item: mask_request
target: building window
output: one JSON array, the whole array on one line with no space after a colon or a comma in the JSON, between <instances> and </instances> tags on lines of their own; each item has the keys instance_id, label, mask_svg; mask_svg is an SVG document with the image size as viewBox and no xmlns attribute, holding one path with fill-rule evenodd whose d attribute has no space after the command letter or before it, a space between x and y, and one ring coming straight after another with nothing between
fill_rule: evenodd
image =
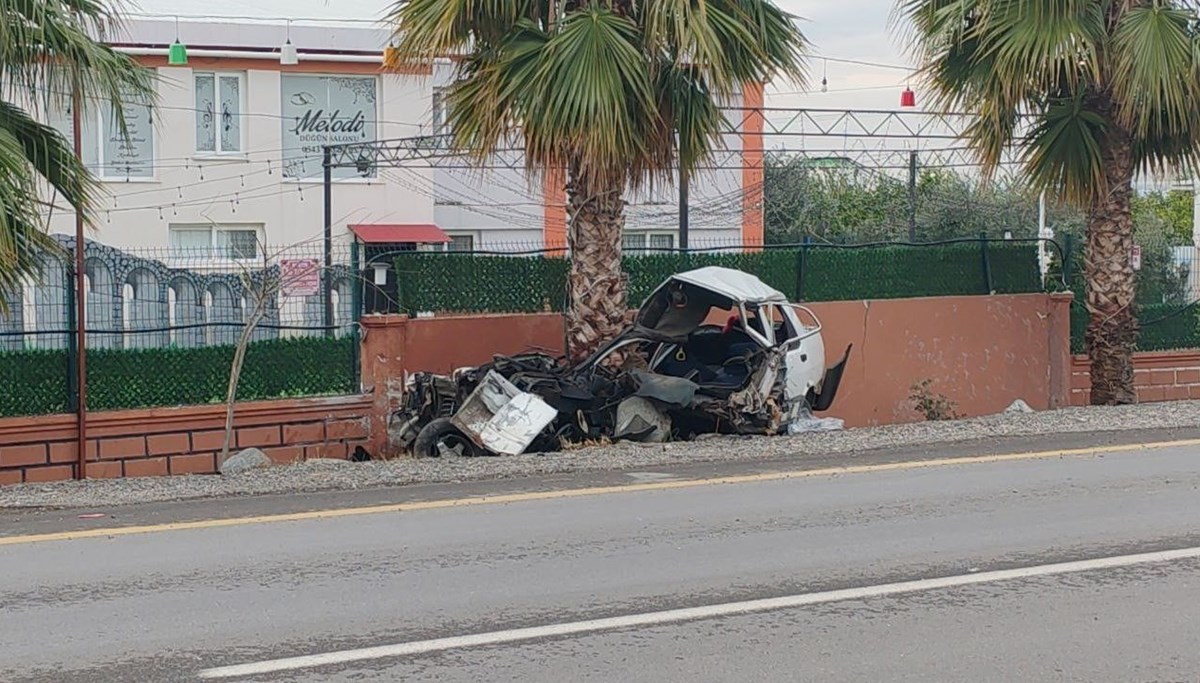
<instances>
[{"instance_id":1,"label":"building window","mask_svg":"<svg viewBox=\"0 0 1200 683\"><path fill-rule=\"evenodd\" d=\"M442 87L434 87L432 95L432 132L435 136L449 132L447 127L448 121L448 106L447 102L448 88Z\"/></svg>"},{"instance_id":2,"label":"building window","mask_svg":"<svg viewBox=\"0 0 1200 683\"><path fill-rule=\"evenodd\" d=\"M377 99L378 79L373 76L326 76L287 74L281 76L283 168L283 177L291 179L319 179L323 173L322 160L324 146L372 142L377 140ZM332 169L332 177L336 179L375 177L374 159L364 159L362 168L339 166Z\"/></svg>"},{"instance_id":3,"label":"building window","mask_svg":"<svg viewBox=\"0 0 1200 683\"><path fill-rule=\"evenodd\" d=\"M225 226L221 225L171 225L169 229L169 242L171 257L177 261L233 261L237 262L260 261L263 257L260 245L261 227L248 225Z\"/></svg>"},{"instance_id":4,"label":"building window","mask_svg":"<svg viewBox=\"0 0 1200 683\"><path fill-rule=\"evenodd\" d=\"M446 250L452 252L469 252L475 250L475 236L471 234L450 234L450 241L446 246Z\"/></svg>"},{"instance_id":5,"label":"building window","mask_svg":"<svg viewBox=\"0 0 1200 683\"><path fill-rule=\"evenodd\" d=\"M415 245L415 250L423 252L469 252L474 251L477 237L475 233L456 233L447 235L450 241L443 243L423 243Z\"/></svg>"},{"instance_id":6,"label":"building window","mask_svg":"<svg viewBox=\"0 0 1200 683\"><path fill-rule=\"evenodd\" d=\"M127 97L122 103L125 126L123 131L114 108L107 102L85 107L81 117L81 129L82 157L85 165L95 174L105 180L153 179L155 174L154 161L154 121L151 107ZM73 115L69 106L64 106L51 116L51 124L69 140L73 139Z\"/></svg>"},{"instance_id":7,"label":"building window","mask_svg":"<svg viewBox=\"0 0 1200 683\"><path fill-rule=\"evenodd\" d=\"M667 232L627 232L622 235L622 248L630 251L635 255L641 253L663 253L672 251L675 247L675 234Z\"/></svg>"},{"instance_id":8,"label":"building window","mask_svg":"<svg viewBox=\"0 0 1200 683\"><path fill-rule=\"evenodd\" d=\"M242 138L243 78L242 74L202 72L196 72L194 77L196 109L196 150L201 153L220 154L242 153L244 147Z\"/></svg>"}]
</instances>

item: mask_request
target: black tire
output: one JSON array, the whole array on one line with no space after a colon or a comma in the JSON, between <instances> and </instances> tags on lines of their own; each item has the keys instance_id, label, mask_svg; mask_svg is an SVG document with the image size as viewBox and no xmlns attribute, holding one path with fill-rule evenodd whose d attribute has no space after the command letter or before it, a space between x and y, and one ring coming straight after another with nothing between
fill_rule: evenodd
<instances>
[{"instance_id":1,"label":"black tire","mask_svg":"<svg viewBox=\"0 0 1200 683\"><path fill-rule=\"evenodd\" d=\"M413 454L418 457L441 457L441 451L438 444L443 444L452 450L458 449L461 455L467 457L474 457L480 455L478 447L452 423L449 418L436 418L425 425L417 435L413 443Z\"/></svg>"}]
</instances>

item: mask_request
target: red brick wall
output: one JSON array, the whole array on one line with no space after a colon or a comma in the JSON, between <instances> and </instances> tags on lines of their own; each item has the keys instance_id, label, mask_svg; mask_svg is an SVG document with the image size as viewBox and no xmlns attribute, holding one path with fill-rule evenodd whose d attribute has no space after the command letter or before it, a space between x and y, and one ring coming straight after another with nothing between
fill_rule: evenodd
<instances>
[{"instance_id":1,"label":"red brick wall","mask_svg":"<svg viewBox=\"0 0 1200 683\"><path fill-rule=\"evenodd\" d=\"M86 474L91 478L214 473L224 436L224 406L212 406L102 412L89 415ZM239 404L235 416L235 448L259 447L277 462L284 463L318 457L345 458L358 444L372 450L379 447L370 440L370 422L367 417L372 405L370 396L267 401ZM77 461L76 419L74 415L54 415L29 418L0 419L0 485L24 482L41 482L72 478Z\"/></svg>"},{"instance_id":2,"label":"red brick wall","mask_svg":"<svg viewBox=\"0 0 1200 683\"><path fill-rule=\"evenodd\" d=\"M1154 402L1191 399L1200 399L1200 351L1194 350L1140 353L1135 355L1135 383L1140 402ZM1090 397L1090 374L1087 356L1075 356L1072 363L1072 377L1071 404L1077 406L1088 405Z\"/></svg>"}]
</instances>

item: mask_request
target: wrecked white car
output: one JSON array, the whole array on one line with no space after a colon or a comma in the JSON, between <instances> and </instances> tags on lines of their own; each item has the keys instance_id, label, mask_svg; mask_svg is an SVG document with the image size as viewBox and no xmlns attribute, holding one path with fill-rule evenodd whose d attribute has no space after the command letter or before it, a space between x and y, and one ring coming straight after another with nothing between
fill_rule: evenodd
<instances>
[{"instance_id":1,"label":"wrecked white car","mask_svg":"<svg viewBox=\"0 0 1200 683\"><path fill-rule=\"evenodd\" d=\"M774 434L803 431L814 422L812 413L830 409L851 350L827 370L820 321L809 308L788 302L786 297L751 274L726 268L707 267L674 275L653 292L638 312L633 325L582 363L573 366L541 353L496 357L492 363L443 376L419 372L408 379L403 408L391 417L395 444L420 456L502 454L558 449L564 443L606 438L651 441L692 438L704 433Z\"/></svg>"}]
</instances>

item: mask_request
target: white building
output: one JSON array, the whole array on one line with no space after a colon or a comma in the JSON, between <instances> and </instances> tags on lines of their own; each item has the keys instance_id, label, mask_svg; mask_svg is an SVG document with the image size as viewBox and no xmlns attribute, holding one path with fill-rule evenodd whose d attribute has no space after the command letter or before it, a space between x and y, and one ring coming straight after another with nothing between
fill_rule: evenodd
<instances>
[{"instance_id":1,"label":"white building","mask_svg":"<svg viewBox=\"0 0 1200 683\"><path fill-rule=\"evenodd\" d=\"M211 254L214 261L260 257L257 245L283 246L320 241L323 232L322 151L323 145L404 138L436 133L441 127L440 93L452 76L448 63L431 73L394 73L380 68L388 33L373 29L255 23L137 20L113 44L158 71L158 105L154 113L142 105L127 108L128 138L115 128L107 105L87 106L83 113L84 157L102 179L111 197L92 239L117 248ZM467 169L465 161L443 160L433 163L416 160L398 167L336 168L332 197L334 242L348 242L351 225L387 225L399 240L411 226L437 226L454 247L505 251L562 246L566 239L562 190L551 183L531 188L520 168ZM703 171L690 184L691 245L700 247L761 242L761 154L731 165L725 153L713 163L727 168ZM635 197L629 211L627 245L653 247L677 247L678 210L675 187L662 187L651 197ZM730 151L737 153L746 141L762 146L752 128L724 139ZM168 65L168 47L177 39L188 47L187 65ZM72 214L58 210L50 219L53 232L73 233ZM281 64L280 48L288 40L298 48L298 64ZM69 132L70 118L64 111L57 123ZM761 107L761 91L749 103ZM743 112L733 111L730 118L740 122Z\"/></svg>"}]
</instances>

